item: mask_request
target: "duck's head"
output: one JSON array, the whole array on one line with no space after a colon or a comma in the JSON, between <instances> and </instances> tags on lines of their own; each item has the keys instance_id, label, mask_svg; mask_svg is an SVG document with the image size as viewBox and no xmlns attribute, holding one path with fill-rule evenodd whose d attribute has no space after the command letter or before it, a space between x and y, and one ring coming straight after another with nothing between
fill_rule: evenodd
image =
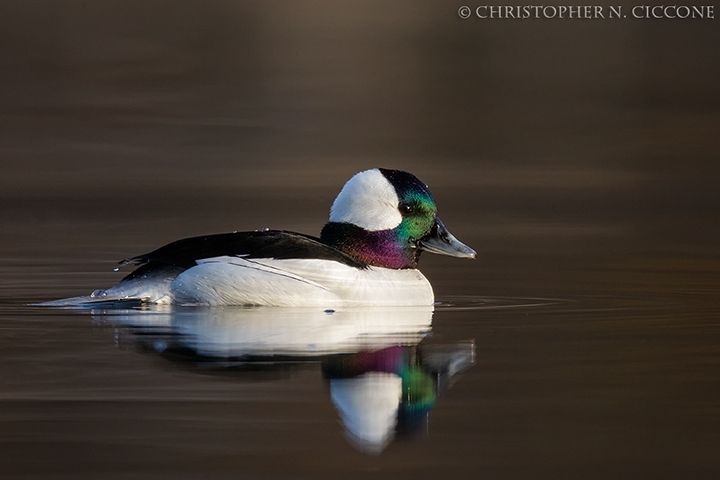
<instances>
[{"instance_id":1,"label":"duck's head","mask_svg":"<svg viewBox=\"0 0 720 480\"><path fill-rule=\"evenodd\" d=\"M321 233L322 241L369 265L396 269L416 267L421 252L425 251L464 258L475 258L476 252L459 241L448 231L437 216L436 204L427 186L412 174L402 171L378 168L358 173L347 182L331 207L329 223L325 225Z\"/></svg>"}]
</instances>

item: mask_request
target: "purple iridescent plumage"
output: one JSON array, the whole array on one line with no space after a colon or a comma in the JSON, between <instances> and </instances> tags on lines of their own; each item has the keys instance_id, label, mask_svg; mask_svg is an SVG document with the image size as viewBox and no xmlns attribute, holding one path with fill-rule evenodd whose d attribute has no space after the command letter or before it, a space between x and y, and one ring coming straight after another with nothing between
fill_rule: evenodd
<instances>
[{"instance_id":1,"label":"purple iridescent plumage","mask_svg":"<svg viewBox=\"0 0 720 480\"><path fill-rule=\"evenodd\" d=\"M325 243L368 265L387 268L398 269L416 268L421 251L407 242L402 241L397 230L367 231L351 224L330 222L324 227L321 233L321 240Z\"/></svg>"}]
</instances>

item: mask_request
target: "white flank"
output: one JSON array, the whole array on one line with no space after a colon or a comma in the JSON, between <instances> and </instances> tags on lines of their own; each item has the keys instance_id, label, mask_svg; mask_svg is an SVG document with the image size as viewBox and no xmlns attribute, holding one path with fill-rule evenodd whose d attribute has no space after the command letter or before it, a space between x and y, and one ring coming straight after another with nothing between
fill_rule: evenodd
<instances>
[{"instance_id":1,"label":"white flank","mask_svg":"<svg viewBox=\"0 0 720 480\"><path fill-rule=\"evenodd\" d=\"M320 307L327 308L355 306L420 306L433 304L434 297L431 285L419 271L412 269L400 270L372 267L362 270L332 261L309 259L278 260L272 259L251 259L224 256L199 261L198 265L183 272L173 281L170 287L177 303L198 303L210 305L252 305L294 307Z\"/></svg>"},{"instance_id":2,"label":"white flank","mask_svg":"<svg viewBox=\"0 0 720 480\"><path fill-rule=\"evenodd\" d=\"M402 216L398 210L399 200L394 188L381 172L377 169L372 169L355 174L344 186L331 207L330 222L343 222L350 223L369 231L376 231L392 229L398 226L402 220Z\"/></svg>"}]
</instances>

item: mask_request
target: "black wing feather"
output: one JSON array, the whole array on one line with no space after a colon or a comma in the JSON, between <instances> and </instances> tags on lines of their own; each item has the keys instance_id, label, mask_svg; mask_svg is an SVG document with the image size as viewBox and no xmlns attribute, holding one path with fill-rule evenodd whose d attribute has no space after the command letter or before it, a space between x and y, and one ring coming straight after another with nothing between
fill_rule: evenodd
<instances>
[{"instance_id":1,"label":"black wing feather","mask_svg":"<svg viewBox=\"0 0 720 480\"><path fill-rule=\"evenodd\" d=\"M308 258L336 261L357 268L366 268L366 264L357 260L311 236L287 231L269 230L264 231L238 232L195 237L178 240L145 254L129 258L119 263L121 267L130 263L138 265L149 264L162 264L186 269L196 265L197 260L222 256L240 256L247 258L299 259Z\"/></svg>"}]
</instances>

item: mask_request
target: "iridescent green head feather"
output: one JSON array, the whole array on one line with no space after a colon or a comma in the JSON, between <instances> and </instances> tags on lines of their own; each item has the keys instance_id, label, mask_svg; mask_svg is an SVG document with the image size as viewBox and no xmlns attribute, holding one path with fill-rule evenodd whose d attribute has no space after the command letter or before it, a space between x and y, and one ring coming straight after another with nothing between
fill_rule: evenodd
<instances>
[{"instance_id":1,"label":"iridescent green head feather","mask_svg":"<svg viewBox=\"0 0 720 480\"><path fill-rule=\"evenodd\" d=\"M395 229L400 241L414 244L420 239L429 234L434 225L437 212L435 201L427 186L413 175L403 171L383 169L378 169L390 182L394 188L398 198L398 209L402 218L400 223Z\"/></svg>"},{"instance_id":2,"label":"iridescent green head feather","mask_svg":"<svg viewBox=\"0 0 720 480\"><path fill-rule=\"evenodd\" d=\"M347 182L332 205L329 223L323 228L321 239L326 243L369 265L397 269L416 267L422 250L462 257L474 257L475 252L456 240L444 227L436 215L437 210L434 198L426 185L413 175L403 171L379 168L358 173Z\"/></svg>"}]
</instances>

